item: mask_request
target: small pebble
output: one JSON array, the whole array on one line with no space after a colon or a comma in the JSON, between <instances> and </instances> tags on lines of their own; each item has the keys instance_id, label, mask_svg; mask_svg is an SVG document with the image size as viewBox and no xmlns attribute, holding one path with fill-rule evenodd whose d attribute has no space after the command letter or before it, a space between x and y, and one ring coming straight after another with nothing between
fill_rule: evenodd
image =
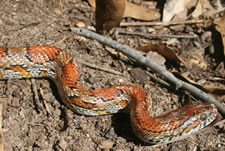
<instances>
[{"instance_id":1,"label":"small pebble","mask_svg":"<svg viewBox=\"0 0 225 151\"><path fill-rule=\"evenodd\" d=\"M138 81L144 83L145 83L149 80L149 76L147 76L145 72L140 68L134 68L130 71L132 76L136 81Z\"/></svg>"},{"instance_id":2,"label":"small pebble","mask_svg":"<svg viewBox=\"0 0 225 151\"><path fill-rule=\"evenodd\" d=\"M112 148L114 143L110 140L104 140L106 141L102 141L102 143L98 146L102 149L111 149Z\"/></svg>"},{"instance_id":3,"label":"small pebble","mask_svg":"<svg viewBox=\"0 0 225 151\"><path fill-rule=\"evenodd\" d=\"M147 57L159 64L161 65L165 65L164 64L166 61L165 57L164 57L156 52L151 51L147 53Z\"/></svg>"},{"instance_id":4,"label":"small pebble","mask_svg":"<svg viewBox=\"0 0 225 151\"><path fill-rule=\"evenodd\" d=\"M119 82L122 83L125 81L123 79L119 79Z\"/></svg>"},{"instance_id":5,"label":"small pebble","mask_svg":"<svg viewBox=\"0 0 225 151\"><path fill-rule=\"evenodd\" d=\"M105 136L107 138L111 138L111 139L116 137L116 136L115 132L113 128L112 128L109 130L108 131Z\"/></svg>"},{"instance_id":6,"label":"small pebble","mask_svg":"<svg viewBox=\"0 0 225 151\"><path fill-rule=\"evenodd\" d=\"M12 100L11 104L12 106L17 108L20 107L20 99L15 97L13 97Z\"/></svg>"},{"instance_id":7,"label":"small pebble","mask_svg":"<svg viewBox=\"0 0 225 151\"><path fill-rule=\"evenodd\" d=\"M75 24L76 27L83 28L86 26L84 22L80 21L76 21Z\"/></svg>"},{"instance_id":8,"label":"small pebble","mask_svg":"<svg viewBox=\"0 0 225 151\"><path fill-rule=\"evenodd\" d=\"M66 144L65 140L61 139L59 142L60 149L61 147L64 151L67 147L67 142Z\"/></svg>"},{"instance_id":9,"label":"small pebble","mask_svg":"<svg viewBox=\"0 0 225 151\"><path fill-rule=\"evenodd\" d=\"M52 100L53 95L50 93L46 93L48 94L43 93L42 98L43 96L43 99L49 102Z\"/></svg>"},{"instance_id":10,"label":"small pebble","mask_svg":"<svg viewBox=\"0 0 225 151\"><path fill-rule=\"evenodd\" d=\"M138 32L147 33L147 31L146 27L142 26L141 27L137 27L136 30Z\"/></svg>"},{"instance_id":11,"label":"small pebble","mask_svg":"<svg viewBox=\"0 0 225 151\"><path fill-rule=\"evenodd\" d=\"M225 127L224 123L220 123L218 126L220 129L225 128Z\"/></svg>"}]
</instances>

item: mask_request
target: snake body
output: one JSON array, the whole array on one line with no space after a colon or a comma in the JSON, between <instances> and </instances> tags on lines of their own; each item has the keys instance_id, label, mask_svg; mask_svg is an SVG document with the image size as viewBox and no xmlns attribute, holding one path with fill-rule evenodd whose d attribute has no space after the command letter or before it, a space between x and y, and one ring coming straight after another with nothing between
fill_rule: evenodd
<instances>
[{"instance_id":1,"label":"snake body","mask_svg":"<svg viewBox=\"0 0 225 151\"><path fill-rule=\"evenodd\" d=\"M0 80L9 79L46 78L48 78L54 81L63 102L73 111L80 114L89 116L104 115L116 113L124 109L128 108L130 112L131 125L133 130L137 137L141 139L142 141L154 144L175 140L181 137L195 132L205 127L214 121L218 114L216 107L213 104L203 103L197 105L185 107L178 109L157 117L152 117L152 110L151 99L143 89L132 85L126 85L114 86L110 88L106 88L97 90L90 90L84 87L84 85L80 82L79 77L80 72L75 60L70 55L59 49L54 47L40 46L33 46L35 47L21 48L0 48Z\"/></svg>"}]
</instances>

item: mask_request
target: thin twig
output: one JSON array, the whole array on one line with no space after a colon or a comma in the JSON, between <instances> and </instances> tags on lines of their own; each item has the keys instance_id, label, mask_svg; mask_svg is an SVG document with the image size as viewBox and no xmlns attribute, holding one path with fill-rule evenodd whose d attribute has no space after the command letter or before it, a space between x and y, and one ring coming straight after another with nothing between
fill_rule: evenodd
<instances>
[{"instance_id":1,"label":"thin twig","mask_svg":"<svg viewBox=\"0 0 225 151\"><path fill-rule=\"evenodd\" d=\"M133 26L168 26L175 25L190 24L195 24L204 23L209 21L211 20L200 19L202 20L194 20L178 21L173 21L157 22L124 22L120 23L121 28L122 27ZM218 19L213 20L216 21L218 21Z\"/></svg>"},{"instance_id":2,"label":"thin twig","mask_svg":"<svg viewBox=\"0 0 225 151\"><path fill-rule=\"evenodd\" d=\"M45 99L44 94L42 89L40 87L40 94L41 94L44 106L48 114L52 116L52 114L48 104Z\"/></svg>"},{"instance_id":3,"label":"thin twig","mask_svg":"<svg viewBox=\"0 0 225 151\"><path fill-rule=\"evenodd\" d=\"M15 31L16 31L24 29L29 27L33 27L39 25L40 24L39 20L38 22L33 22L26 25L24 25L16 29L10 29L5 31L5 32L12 31L10 32Z\"/></svg>"},{"instance_id":4,"label":"thin twig","mask_svg":"<svg viewBox=\"0 0 225 151\"><path fill-rule=\"evenodd\" d=\"M209 20L202 19L198 20L194 20L178 21L173 21L157 22L124 22L120 23L121 28L122 27L135 26L168 26L175 25L190 24L195 24L204 23L208 21L211 21ZM222 8L216 11L216 15L217 14L225 10L225 7ZM216 21L218 21L218 19L213 20Z\"/></svg>"},{"instance_id":5,"label":"thin twig","mask_svg":"<svg viewBox=\"0 0 225 151\"><path fill-rule=\"evenodd\" d=\"M38 93L37 86L35 82L35 79L31 79L31 83L32 89L34 93L34 104L37 111L38 113L41 108L42 110L42 107L39 101L40 101Z\"/></svg>"},{"instance_id":6,"label":"thin twig","mask_svg":"<svg viewBox=\"0 0 225 151\"><path fill-rule=\"evenodd\" d=\"M194 20L180 21L176 21L160 22L122 22L120 25L121 27L126 26L169 26L173 25L188 24L192 24L203 23L207 20L200 19L202 20Z\"/></svg>"},{"instance_id":7,"label":"thin twig","mask_svg":"<svg viewBox=\"0 0 225 151\"><path fill-rule=\"evenodd\" d=\"M81 28L71 28L72 31L79 35L81 35L88 38L94 39L98 41L103 44L113 48L123 53L124 54L140 63L145 65L154 71L158 73L170 82L175 84L176 86L176 88L182 88L190 92L195 96L204 101L209 102L215 104L218 109L221 113L221 114L225 116L225 107L219 102L216 99L192 85L176 78L171 72L167 71L164 67L145 57L140 54L133 49L126 45L120 44L120 43L113 40L105 37L89 30Z\"/></svg>"},{"instance_id":8,"label":"thin twig","mask_svg":"<svg viewBox=\"0 0 225 151\"><path fill-rule=\"evenodd\" d=\"M52 46L56 46L60 44L65 41L68 37L69 36L66 36L64 37L60 40L53 44L52 45Z\"/></svg>"},{"instance_id":9,"label":"thin twig","mask_svg":"<svg viewBox=\"0 0 225 151\"><path fill-rule=\"evenodd\" d=\"M176 35L160 34L152 34L140 32L134 32L122 31L118 31L118 34L133 35L138 36L142 36L149 39L150 37L150 39L153 38L187 38L191 39L196 38L198 37L194 35Z\"/></svg>"},{"instance_id":10,"label":"thin twig","mask_svg":"<svg viewBox=\"0 0 225 151\"><path fill-rule=\"evenodd\" d=\"M113 74L119 75L123 75L123 74L119 72L114 70L101 67L94 65L86 62L80 61L82 60L77 60L78 62L88 67L99 70L107 72Z\"/></svg>"}]
</instances>

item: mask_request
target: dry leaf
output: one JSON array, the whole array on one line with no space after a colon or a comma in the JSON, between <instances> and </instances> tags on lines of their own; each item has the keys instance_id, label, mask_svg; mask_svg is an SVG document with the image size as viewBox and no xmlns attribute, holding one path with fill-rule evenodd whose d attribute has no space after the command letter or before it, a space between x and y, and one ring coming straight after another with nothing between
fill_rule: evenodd
<instances>
[{"instance_id":1,"label":"dry leaf","mask_svg":"<svg viewBox=\"0 0 225 151\"><path fill-rule=\"evenodd\" d=\"M123 17L129 17L134 18L140 20L144 20L148 21L158 19L161 17L159 12L154 10L150 10L140 6L134 4L129 2L126 2L125 12ZM93 7L96 7L95 2L95 0L88 0L89 4Z\"/></svg>"},{"instance_id":2,"label":"dry leaf","mask_svg":"<svg viewBox=\"0 0 225 151\"><path fill-rule=\"evenodd\" d=\"M208 64L205 60L204 57L204 49L199 49L195 48L197 49L192 49L189 53L187 60L188 64L189 62L190 67L192 67L192 65L196 65L196 66L205 70L206 68L207 70Z\"/></svg>"},{"instance_id":3,"label":"dry leaf","mask_svg":"<svg viewBox=\"0 0 225 151\"><path fill-rule=\"evenodd\" d=\"M215 13L216 12L214 8L211 5L208 0L167 0L167 2L165 4L163 12L163 21L180 20L186 20L188 16L188 11L195 7L194 11L190 14L195 18L196 18L202 15L208 18L208 17L212 17Z\"/></svg>"},{"instance_id":4,"label":"dry leaf","mask_svg":"<svg viewBox=\"0 0 225 151\"><path fill-rule=\"evenodd\" d=\"M123 18L124 12L125 10L126 0L96 0L96 10L95 14L96 22L96 32L102 34L106 32L115 27L117 27L119 26L121 21Z\"/></svg>"},{"instance_id":5,"label":"dry leaf","mask_svg":"<svg viewBox=\"0 0 225 151\"><path fill-rule=\"evenodd\" d=\"M204 8L203 12L203 16L208 17L206 18L210 17L213 17L216 12L216 11L212 6L208 0L200 0L203 6L203 10Z\"/></svg>"},{"instance_id":6,"label":"dry leaf","mask_svg":"<svg viewBox=\"0 0 225 151\"><path fill-rule=\"evenodd\" d=\"M95 0L88 0L88 2L91 6L95 8L96 7L95 2Z\"/></svg>"},{"instance_id":7,"label":"dry leaf","mask_svg":"<svg viewBox=\"0 0 225 151\"><path fill-rule=\"evenodd\" d=\"M215 13L216 12L215 10L211 5L208 0L199 0L196 7L194 11L191 15L195 18L200 17L198 16L202 15L208 18L208 17L212 17Z\"/></svg>"},{"instance_id":8,"label":"dry leaf","mask_svg":"<svg viewBox=\"0 0 225 151\"><path fill-rule=\"evenodd\" d=\"M212 78L208 78L208 80L215 81L223 82L224 83L225 82L225 78L215 77L210 77Z\"/></svg>"},{"instance_id":9,"label":"dry leaf","mask_svg":"<svg viewBox=\"0 0 225 151\"><path fill-rule=\"evenodd\" d=\"M199 17L203 12L203 7L201 1L199 0L195 9L191 15L192 16L195 18Z\"/></svg>"},{"instance_id":10,"label":"dry leaf","mask_svg":"<svg viewBox=\"0 0 225 151\"><path fill-rule=\"evenodd\" d=\"M197 54L192 54L190 59L189 60L190 64L194 64L198 66L199 68L206 69L208 67L207 63L204 59L203 56L196 53Z\"/></svg>"},{"instance_id":11,"label":"dry leaf","mask_svg":"<svg viewBox=\"0 0 225 151\"><path fill-rule=\"evenodd\" d=\"M145 52L154 51L158 53L168 59L174 61L181 63L184 63L182 64L187 65L186 62L183 57L176 55L176 53L171 49L164 45L152 44L151 45L141 46L143 47L138 47L137 50L140 51Z\"/></svg>"},{"instance_id":12,"label":"dry leaf","mask_svg":"<svg viewBox=\"0 0 225 151\"><path fill-rule=\"evenodd\" d=\"M161 65L164 65L166 61L166 60L163 56L158 53L154 51L151 51L147 53L146 57Z\"/></svg>"},{"instance_id":13,"label":"dry leaf","mask_svg":"<svg viewBox=\"0 0 225 151\"><path fill-rule=\"evenodd\" d=\"M196 6L197 2L197 0L167 0L167 1L164 6L163 15L163 19L161 20L166 21L170 21L174 18L176 17L180 19L185 20L187 17L187 13L189 9L195 6ZM177 18L176 20L178 20Z\"/></svg>"},{"instance_id":14,"label":"dry leaf","mask_svg":"<svg viewBox=\"0 0 225 151\"><path fill-rule=\"evenodd\" d=\"M222 38L224 50L224 57L225 55L225 10L222 18L219 22L215 23L218 24L216 26L216 30L220 32Z\"/></svg>"},{"instance_id":15,"label":"dry leaf","mask_svg":"<svg viewBox=\"0 0 225 151\"><path fill-rule=\"evenodd\" d=\"M152 10L147 9L143 7L139 6L129 2L127 2L126 5L125 14L124 12L124 17L129 17L141 20L146 20L146 21L158 19L161 17L159 12Z\"/></svg>"},{"instance_id":16,"label":"dry leaf","mask_svg":"<svg viewBox=\"0 0 225 151\"><path fill-rule=\"evenodd\" d=\"M181 74L177 72L173 72L174 75L178 78L191 84L197 87L203 91L213 96L220 96L225 95L225 89L212 86L202 85L197 83L190 79L186 76L182 75Z\"/></svg>"}]
</instances>

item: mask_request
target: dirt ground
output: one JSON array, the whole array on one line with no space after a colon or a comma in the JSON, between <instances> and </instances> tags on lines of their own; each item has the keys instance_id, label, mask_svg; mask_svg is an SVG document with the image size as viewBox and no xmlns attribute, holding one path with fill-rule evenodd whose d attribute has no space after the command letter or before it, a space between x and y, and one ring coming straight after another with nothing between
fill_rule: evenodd
<instances>
[{"instance_id":1,"label":"dirt ground","mask_svg":"<svg viewBox=\"0 0 225 151\"><path fill-rule=\"evenodd\" d=\"M55 85L50 81L46 79L37 79L33 80L28 79L24 80L16 80L0 81L0 100L3 105L3 135L5 151L34 150L64 150L68 151L72 150L77 151L107 150L126 151L132 150L137 151L169 150L174 151L188 150L192 151L205 150L225 150L225 127L222 125L210 129L201 133L192 135L186 139L157 147L153 147L140 141L133 133L130 125L129 114L122 113L114 115L94 117L87 117L75 114L64 106L58 95ZM56 46L70 53L79 61L90 63L102 68L106 68L121 72L124 75L117 75L103 71L94 69L81 64L82 72L81 78L87 87L91 89L109 87L113 85L128 84L132 84L137 85L146 89L152 97L154 105L154 115L159 115L163 113L187 104L187 99L191 103L198 101L186 93L180 92L170 88L166 88L152 80L145 74L146 68L102 45L95 41L80 37L74 34L70 29L76 21L83 21L85 24L94 29L94 9L90 7L86 1L76 0L35 0L31 1L25 0L0 1L0 47L23 47L41 45ZM216 69L220 60L210 56L206 56L208 68L204 70L198 68L194 68L190 71L193 78L196 80L204 79L209 76L214 76L218 75L224 77L224 71ZM148 43L159 43L167 41L169 39L150 39L120 35L118 38L119 41L132 47L136 47ZM189 50L195 47L195 40L179 39L180 43L178 53L184 56L188 56ZM180 70L178 66L168 65L169 70ZM197 29L198 35L203 34L204 30ZM128 28L127 29L133 30L136 28ZM146 27L137 29L141 30ZM224 101L220 97L219 100Z\"/></svg>"}]
</instances>

